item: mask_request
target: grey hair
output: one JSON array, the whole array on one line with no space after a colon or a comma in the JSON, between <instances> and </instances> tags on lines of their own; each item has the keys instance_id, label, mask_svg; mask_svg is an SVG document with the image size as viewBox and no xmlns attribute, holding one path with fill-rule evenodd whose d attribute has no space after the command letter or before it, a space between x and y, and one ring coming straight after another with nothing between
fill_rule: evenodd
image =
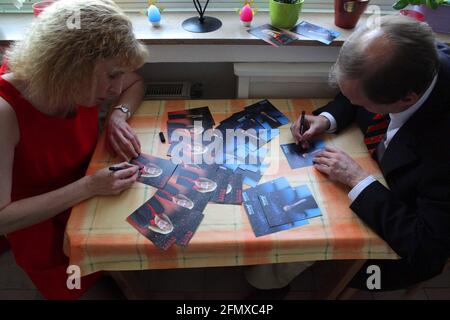
<instances>
[{"instance_id":1,"label":"grey hair","mask_svg":"<svg viewBox=\"0 0 450 320\"><path fill-rule=\"evenodd\" d=\"M346 79L359 80L366 96L373 102L383 104L393 103L405 97L408 93L413 92L420 94L424 92L431 82L439 67L439 62L434 35L430 27L425 23L418 22L404 16L396 15L382 17L378 28L372 29L366 26L358 29L349 37L342 47L336 62L330 73L330 85L337 85L339 80Z\"/></svg>"}]
</instances>

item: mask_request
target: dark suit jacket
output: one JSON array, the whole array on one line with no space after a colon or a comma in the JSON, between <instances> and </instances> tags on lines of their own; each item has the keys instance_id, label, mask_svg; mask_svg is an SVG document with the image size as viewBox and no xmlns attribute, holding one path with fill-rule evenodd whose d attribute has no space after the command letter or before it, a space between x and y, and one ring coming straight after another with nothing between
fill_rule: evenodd
<instances>
[{"instance_id":1,"label":"dark suit jacket","mask_svg":"<svg viewBox=\"0 0 450 320\"><path fill-rule=\"evenodd\" d=\"M369 226L390 245L402 259L398 261L388 261L370 260L367 265L376 264L381 268L381 288L387 290L405 287L430 278L442 272L443 267L450 255L450 47L438 44L438 48L441 62L437 82L430 96L414 115L403 125L390 142L379 165L390 189L375 181L365 189L351 205L351 209ZM373 114L360 107L354 106L340 93L331 103L313 112L317 114L326 111L332 114L337 122L338 132L355 120L364 133ZM352 283L355 287L366 288L366 265Z\"/></svg>"}]
</instances>

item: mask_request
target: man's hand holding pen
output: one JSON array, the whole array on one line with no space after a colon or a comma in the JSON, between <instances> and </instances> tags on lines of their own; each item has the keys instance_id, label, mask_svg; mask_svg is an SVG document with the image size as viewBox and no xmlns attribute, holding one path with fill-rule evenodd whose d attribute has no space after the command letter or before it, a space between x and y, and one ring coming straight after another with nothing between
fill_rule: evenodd
<instances>
[{"instance_id":1,"label":"man's hand holding pen","mask_svg":"<svg viewBox=\"0 0 450 320\"><path fill-rule=\"evenodd\" d=\"M369 175L359 164L343 151L337 148L327 145L326 149L317 153L314 159L314 167L323 174L327 175L330 180L339 182L352 188ZM326 132L330 126L329 120L323 116L306 115L303 111L302 114L291 127L292 134L296 142L305 150L310 147L309 141Z\"/></svg>"},{"instance_id":2,"label":"man's hand holding pen","mask_svg":"<svg viewBox=\"0 0 450 320\"><path fill-rule=\"evenodd\" d=\"M309 141L323 133L330 127L330 122L326 117L320 116L307 115L302 112L303 118L303 128L301 134L302 120L302 115L292 124L291 128L291 132L294 138L296 143L300 145L303 149L309 149Z\"/></svg>"}]
</instances>

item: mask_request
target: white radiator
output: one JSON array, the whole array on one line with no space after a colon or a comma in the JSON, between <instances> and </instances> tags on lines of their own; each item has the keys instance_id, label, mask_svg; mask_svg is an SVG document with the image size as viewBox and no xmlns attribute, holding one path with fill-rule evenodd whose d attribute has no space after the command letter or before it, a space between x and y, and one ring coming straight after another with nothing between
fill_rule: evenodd
<instances>
[{"instance_id":1,"label":"white radiator","mask_svg":"<svg viewBox=\"0 0 450 320\"><path fill-rule=\"evenodd\" d=\"M328 86L328 76L332 63L325 62L317 63L303 62L305 63L234 63L234 72L237 77L237 98L308 98L313 97L324 98L333 97L337 90Z\"/></svg>"}]
</instances>

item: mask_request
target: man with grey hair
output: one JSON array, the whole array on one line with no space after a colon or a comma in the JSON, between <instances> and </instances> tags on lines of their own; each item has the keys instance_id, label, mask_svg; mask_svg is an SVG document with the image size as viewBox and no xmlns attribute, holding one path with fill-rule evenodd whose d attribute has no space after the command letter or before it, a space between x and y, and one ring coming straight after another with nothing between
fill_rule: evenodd
<instances>
[{"instance_id":1,"label":"man with grey hair","mask_svg":"<svg viewBox=\"0 0 450 320\"><path fill-rule=\"evenodd\" d=\"M440 274L450 255L450 148L445 141L450 135L450 50L448 46L436 42L429 26L401 16L382 17L379 28L357 30L344 44L331 74L331 80L339 86L340 92L335 99L306 118L307 129L302 136L299 131L300 118L291 127L293 136L302 147L308 148L308 141L322 133L337 133L355 121L365 135L364 141L380 167L388 187L381 184L343 151L331 146L316 155L314 167L334 181L344 184L350 188L351 209L371 228L388 243L399 256L401 260L370 260L353 280L352 286L366 289L367 265L378 265L381 270L381 290L390 290L407 287Z\"/></svg>"}]
</instances>

